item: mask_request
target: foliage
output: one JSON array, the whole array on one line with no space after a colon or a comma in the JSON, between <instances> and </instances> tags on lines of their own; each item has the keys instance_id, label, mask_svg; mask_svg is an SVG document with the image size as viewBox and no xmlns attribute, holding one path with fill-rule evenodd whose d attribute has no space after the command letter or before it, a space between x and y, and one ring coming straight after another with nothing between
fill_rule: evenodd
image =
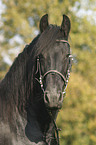
<instances>
[{"instance_id":1,"label":"foliage","mask_svg":"<svg viewBox=\"0 0 96 145\"><path fill-rule=\"evenodd\" d=\"M61 138L61 145L96 145L96 114L95 116L96 108L96 104L95 106L96 100L96 74L95 76L96 68L96 43L95 39L96 35L96 26L93 22L92 14L91 16L86 15L81 17L77 15L81 8L82 10L82 5L81 1L71 0L63 1L65 0L43 0L45 1L39 0L2 0L6 6L5 11L2 15L2 20L3 24L0 28L0 32L2 32L4 39L1 44L0 49L2 46L2 51L9 54L13 61L13 57L14 59L13 53L10 53L10 49L16 50L18 46L20 50L24 48L24 44L29 43L35 36L39 30L39 22L40 18L43 14L48 13L49 15L49 21L53 24L61 25L62 15L65 14L69 16L71 20L71 32L69 40L72 48L72 53L74 58L72 70L71 75L68 86L66 96L67 96L64 100L63 108L59 113L57 121L58 125L62 130L60 134ZM89 8L93 12L96 8L96 4L95 0L86 0L87 5L83 5L83 8L87 11ZM4 63L1 55L0 58L0 78L5 75L2 73L8 69L8 65ZM17 36L22 41L16 41L16 37ZM74 6L77 9L74 12Z\"/></svg>"}]
</instances>

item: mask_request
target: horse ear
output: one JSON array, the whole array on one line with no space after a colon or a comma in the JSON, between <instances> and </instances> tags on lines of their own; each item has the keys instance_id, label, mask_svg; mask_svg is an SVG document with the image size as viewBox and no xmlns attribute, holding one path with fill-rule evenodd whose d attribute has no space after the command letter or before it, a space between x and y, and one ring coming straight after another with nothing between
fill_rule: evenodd
<instances>
[{"instance_id":1,"label":"horse ear","mask_svg":"<svg viewBox=\"0 0 96 145\"><path fill-rule=\"evenodd\" d=\"M49 24L48 21L48 14L46 14L43 16L42 17L40 21L40 27L39 25L41 33L47 28Z\"/></svg>"},{"instance_id":2,"label":"horse ear","mask_svg":"<svg viewBox=\"0 0 96 145\"><path fill-rule=\"evenodd\" d=\"M65 15L63 15L63 18L61 26L61 30L64 34L64 37L68 38L68 37L70 30L71 26L70 19Z\"/></svg>"}]
</instances>

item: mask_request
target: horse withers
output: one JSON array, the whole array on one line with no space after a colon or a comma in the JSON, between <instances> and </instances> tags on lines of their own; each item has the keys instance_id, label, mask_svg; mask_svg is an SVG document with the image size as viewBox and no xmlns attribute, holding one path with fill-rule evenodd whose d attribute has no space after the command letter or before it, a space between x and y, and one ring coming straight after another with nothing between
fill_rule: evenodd
<instances>
[{"instance_id":1,"label":"horse withers","mask_svg":"<svg viewBox=\"0 0 96 145\"><path fill-rule=\"evenodd\" d=\"M70 22L69 18L64 14L61 26L49 25L48 20L48 13L41 18L40 23L40 33L30 44L25 47L23 52L19 54L19 55L15 60L13 64L3 80L1 81L0 86L0 145L36 145L34 144L43 145L59 145L59 136L57 127L55 122L59 110L61 109L65 92L66 87L68 82L71 66L71 59L70 46L68 40L70 29Z\"/></svg>"}]
</instances>

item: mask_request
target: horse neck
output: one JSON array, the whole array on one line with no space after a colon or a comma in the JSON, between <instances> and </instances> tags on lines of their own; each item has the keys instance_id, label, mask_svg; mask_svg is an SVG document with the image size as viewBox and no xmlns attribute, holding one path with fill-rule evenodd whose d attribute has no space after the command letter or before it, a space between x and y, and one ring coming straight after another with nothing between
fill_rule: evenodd
<instances>
[{"instance_id":1,"label":"horse neck","mask_svg":"<svg viewBox=\"0 0 96 145\"><path fill-rule=\"evenodd\" d=\"M59 111L55 111L55 110L51 112L51 115L50 114L45 105L43 101L43 100L42 98L41 102L37 102L39 103L33 105L33 108L29 107L31 108L28 110L33 110L36 118L36 122L37 121L40 128L40 130L43 134L43 138L48 145L57 145L57 142L55 136L55 128L54 123L56 120L58 112ZM31 116L33 115L29 115L30 118ZM31 111L29 111L30 113L31 114ZM27 119L30 120L29 118ZM43 98L43 96L41 97ZM52 115L52 118L51 116ZM54 119L54 122L53 121Z\"/></svg>"}]
</instances>

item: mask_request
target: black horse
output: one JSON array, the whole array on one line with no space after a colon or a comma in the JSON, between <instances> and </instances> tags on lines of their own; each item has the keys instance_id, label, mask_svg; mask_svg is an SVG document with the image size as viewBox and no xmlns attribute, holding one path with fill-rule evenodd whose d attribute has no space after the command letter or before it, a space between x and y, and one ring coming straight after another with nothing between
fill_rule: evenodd
<instances>
[{"instance_id":1,"label":"black horse","mask_svg":"<svg viewBox=\"0 0 96 145\"><path fill-rule=\"evenodd\" d=\"M55 123L59 108L61 109L69 76L70 72L71 65L71 61L70 46L68 41L68 37L70 29L70 22L69 18L65 15L63 15L63 20L61 26L49 25L48 20L48 15L46 14L41 18L40 23L40 29L41 33L28 45L26 46L24 50L16 59L8 72L5 77L0 84L0 145L36 145L34 144L43 145L59 145L59 139L58 130Z\"/></svg>"}]
</instances>

